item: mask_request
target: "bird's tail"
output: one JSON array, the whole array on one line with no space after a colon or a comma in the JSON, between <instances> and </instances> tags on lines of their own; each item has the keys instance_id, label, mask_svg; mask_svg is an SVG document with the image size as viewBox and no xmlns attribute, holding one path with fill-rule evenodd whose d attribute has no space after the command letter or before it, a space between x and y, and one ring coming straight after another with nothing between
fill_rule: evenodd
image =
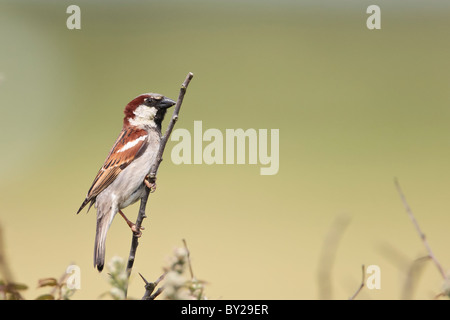
<instances>
[{"instance_id":1,"label":"bird's tail","mask_svg":"<svg viewBox=\"0 0 450 320\"><path fill-rule=\"evenodd\" d=\"M113 218L114 216L111 210L106 214L101 214L98 211L95 242L94 253L94 265L98 270L100 272L103 270L105 258L105 250L106 236Z\"/></svg>"}]
</instances>

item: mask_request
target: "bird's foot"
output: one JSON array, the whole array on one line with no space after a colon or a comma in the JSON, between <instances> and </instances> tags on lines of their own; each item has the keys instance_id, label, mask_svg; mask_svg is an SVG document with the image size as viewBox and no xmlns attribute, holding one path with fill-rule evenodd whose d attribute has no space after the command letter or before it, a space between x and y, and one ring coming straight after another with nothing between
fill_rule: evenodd
<instances>
[{"instance_id":1,"label":"bird's foot","mask_svg":"<svg viewBox=\"0 0 450 320\"><path fill-rule=\"evenodd\" d=\"M142 234L141 230L145 230L145 228L141 226L139 230L138 229L136 225L134 224L133 223L131 227L130 225L130 227L135 237L140 238Z\"/></svg>"},{"instance_id":2,"label":"bird's foot","mask_svg":"<svg viewBox=\"0 0 450 320\"><path fill-rule=\"evenodd\" d=\"M139 231L135 223L131 222L120 209L119 211L120 215L122 216L130 228L133 233L137 238L141 237L142 233L141 230L144 230L145 228L141 226L139 229Z\"/></svg>"},{"instance_id":3,"label":"bird's foot","mask_svg":"<svg viewBox=\"0 0 450 320\"><path fill-rule=\"evenodd\" d=\"M155 192L156 188L156 181L155 183L156 178L152 179L149 175L147 175L144 180L145 185L149 188L151 193Z\"/></svg>"}]
</instances>

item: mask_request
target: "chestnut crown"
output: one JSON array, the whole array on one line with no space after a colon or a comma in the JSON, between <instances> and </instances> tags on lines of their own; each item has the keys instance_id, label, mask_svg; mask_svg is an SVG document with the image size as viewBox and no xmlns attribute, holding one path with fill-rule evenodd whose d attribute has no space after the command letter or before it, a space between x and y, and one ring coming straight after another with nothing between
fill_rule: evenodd
<instances>
[{"instance_id":1,"label":"chestnut crown","mask_svg":"<svg viewBox=\"0 0 450 320\"><path fill-rule=\"evenodd\" d=\"M161 125L168 108L176 104L176 102L160 94L154 93L146 93L138 96L128 103L124 111L125 116L124 119L124 127L132 125L140 127L145 127L147 126L161 129Z\"/></svg>"}]
</instances>

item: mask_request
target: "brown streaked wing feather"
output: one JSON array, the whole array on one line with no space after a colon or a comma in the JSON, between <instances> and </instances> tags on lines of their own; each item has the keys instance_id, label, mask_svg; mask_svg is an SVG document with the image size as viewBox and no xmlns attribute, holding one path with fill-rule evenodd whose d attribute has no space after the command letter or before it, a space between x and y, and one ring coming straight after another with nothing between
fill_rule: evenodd
<instances>
[{"instance_id":1,"label":"brown streaked wing feather","mask_svg":"<svg viewBox=\"0 0 450 320\"><path fill-rule=\"evenodd\" d=\"M109 153L102 167L95 178L86 198L86 203L94 199L95 197L112 183L120 172L126 168L134 159L140 155L140 151L147 141L145 138L148 134L146 130L142 129L137 129L129 128L122 131L116 141ZM135 142L137 138L139 140Z\"/></svg>"}]
</instances>

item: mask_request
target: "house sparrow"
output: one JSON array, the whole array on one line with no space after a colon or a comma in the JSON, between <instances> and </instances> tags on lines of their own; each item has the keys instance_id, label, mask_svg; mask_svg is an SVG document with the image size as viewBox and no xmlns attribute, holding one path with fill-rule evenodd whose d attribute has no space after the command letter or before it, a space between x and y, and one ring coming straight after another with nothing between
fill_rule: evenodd
<instances>
[{"instance_id":1,"label":"house sparrow","mask_svg":"<svg viewBox=\"0 0 450 320\"><path fill-rule=\"evenodd\" d=\"M140 230L136 230L135 225L127 219L121 210L134 203L140 199L144 193L146 186L151 188L155 187L147 179L149 173L159 149L161 137L161 124L168 108L174 105L174 101L159 94L149 93L140 95L127 104L124 111L123 128L109 154L94 180L83 203L79 209L77 214L90 202L89 209L94 203L97 210L97 222L94 255L94 266L101 272L104 266L106 234L115 216L119 212L127 222L133 232L140 234Z\"/></svg>"}]
</instances>

